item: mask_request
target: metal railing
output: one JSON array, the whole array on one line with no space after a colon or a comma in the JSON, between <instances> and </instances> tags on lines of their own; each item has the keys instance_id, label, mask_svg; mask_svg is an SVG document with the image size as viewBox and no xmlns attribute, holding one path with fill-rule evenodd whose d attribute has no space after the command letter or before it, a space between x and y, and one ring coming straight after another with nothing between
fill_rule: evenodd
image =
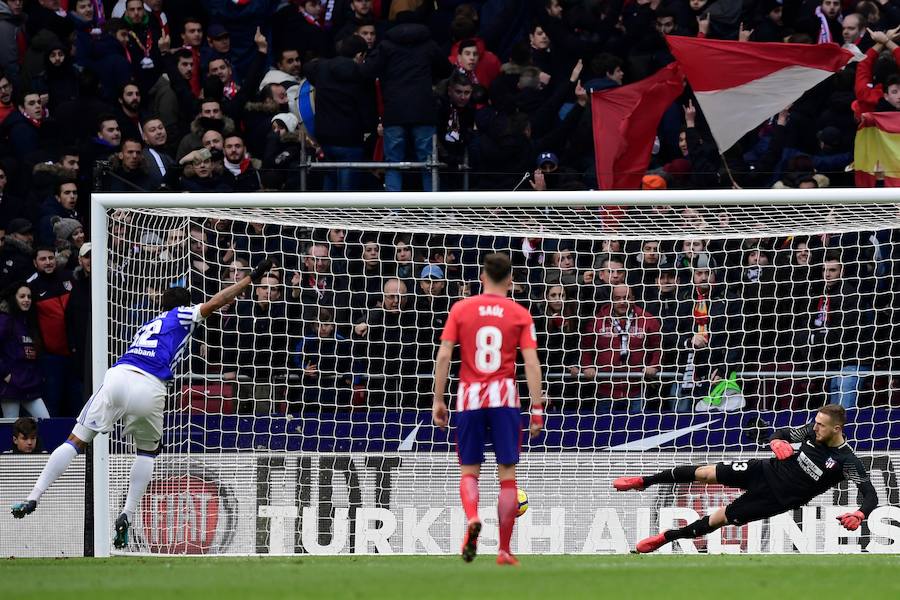
<instances>
[{"instance_id":1,"label":"metal railing","mask_svg":"<svg viewBox=\"0 0 900 600\"><path fill-rule=\"evenodd\" d=\"M437 136L435 134L432 138L432 150L428 160L423 162L408 161L394 162L357 161L339 162L313 161L307 150L306 140L305 136L301 136L300 172L300 191L304 192L308 191L307 179L310 171L335 171L341 169L364 171L376 169L402 170L407 171L418 170L423 171L427 170L431 172L432 191L440 191L440 169L449 166L439 160ZM468 171L464 172L465 189L468 190ZM466 164L468 161L468 155L466 151Z\"/></svg>"}]
</instances>

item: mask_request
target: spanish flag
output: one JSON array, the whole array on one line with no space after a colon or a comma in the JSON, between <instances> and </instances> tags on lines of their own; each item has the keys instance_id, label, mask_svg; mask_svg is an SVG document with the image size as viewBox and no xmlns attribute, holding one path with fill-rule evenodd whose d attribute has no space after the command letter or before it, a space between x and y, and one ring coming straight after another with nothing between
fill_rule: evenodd
<instances>
[{"instance_id":1,"label":"spanish flag","mask_svg":"<svg viewBox=\"0 0 900 600\"><path fill-rule=\"evenodd\" d=\"M857 187L875 187L877 179L884 179L884 187L900 187L900 112L872 112L863 114L855 139L854 167L855 171L855 182Z\"/></svg>"}]
</instances>

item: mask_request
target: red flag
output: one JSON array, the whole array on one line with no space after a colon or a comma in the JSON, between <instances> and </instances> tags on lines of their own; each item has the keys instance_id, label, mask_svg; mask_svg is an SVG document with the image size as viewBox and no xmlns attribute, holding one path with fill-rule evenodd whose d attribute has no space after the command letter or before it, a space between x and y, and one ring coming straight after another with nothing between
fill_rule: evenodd
<instances>
[{"instance_id":1,"label":"red flag","mask_svg":"<svg viewBox=\"0 0 900 600\"><path fill-rule=\"evenodd\" d=\"M609 90L592 93L592 109L593 131L597 178L600 189L639 189L650 158L657 128L664 112L678 97L683 91L683 77L676 64L672 63L655 74L636 83Z\"/></svg>"},{"instance_id":2,"label":"red flag","mask_svg":"<svg viewBox=\"0 0 900 600\"><path fill-rule=\"evenodd\" d=\"M703 39L674 36L665 36L671 51L692 88L720 152L728 150L745 134L792 103L808 90L846 66L854 55L835 44L822 44L816 45Z\"/></svg>"}]
</instances>

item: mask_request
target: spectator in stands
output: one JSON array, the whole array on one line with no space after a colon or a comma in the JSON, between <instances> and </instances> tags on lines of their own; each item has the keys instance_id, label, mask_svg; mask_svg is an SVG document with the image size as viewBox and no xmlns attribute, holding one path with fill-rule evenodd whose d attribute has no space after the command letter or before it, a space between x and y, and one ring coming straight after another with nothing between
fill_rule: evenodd
<instances>
[{"instance_id":1,"label":"spectator in stands","mask_svg":"<svg viewBox=\"0 0 900 600\"><path fill-rule=\"evenodd\" d=\"M692 411L695 401L701 399L707 394L711 384L728 375L728 350L738 347L729 343L730 331L740 331L740 326L731 322L728 303L717 288L715 273L708 253L702 251L692 259L690 273L690 284L684 286L685 290L679 299L677 318L679 380L674 384L672 395L676 398L671 404L675 411L680 413ZM735 313L740 314L739 303L734 302Z\"/></svg>"},{"instance_id":2,"label":"spectator in stands","mask_svg":"<svg viewBox=\"0 0 900 600\"><path fill-rule=\"evenodd\" d=\"M12 0L4 1L0 0L0 50L0 71L4 71L12 77L16 76L19 72L21 61L20 51L26 40L24 33L24 21L22 13L23 0Z\"/></svg>"},{"instance_id":3,"label":"spectator in stands","mask_svg":"<svg viewBox=\"0 0 900 600\"><path fill-rule=\"evenodd\" d=\"M170 153L170 144L166 127L160 118L155 115L145 119L142 125L142 131L144 144L143 155L144 167L148 176L148 189L162 189L165 183L172 178L170 171L175 167L175 163Z\"/></svg>"},{"instance_id":4,"label":"spectator in stands","mask_svg":"<svg viewBox=\"0 0 900 600\"><path fill-rule=\"evenodd\" d=\"M641 243L640 252L628 255L626 261L627 282L638 299L644 298L645 289L656 287L656 279L660 269L666 269L671 268L671 258L666 254L660 252L660 242L656 240L646 240Z\"/></svg>"},{"instance_id":5,"label":"spectator in stands","mask_svg":"<svg viewBox=\"0 0 900 600\"><path fill-rule=\"evenodd\" d=\"M294 348L293 365L302 371L302 402L309 407L317 409L322 407L345 408L349 406L352 393L353 374L352 369L352 349L350 340L343 336L336 326L332 309L319 307L317 318L307 324L304 335Z\"/></svg>"},{"instance_id":6,"label":"spectator in stands","mask_svg":"<svg viewBox=\"0 0 900 600\"><path fill-rule=\"evenodd\" d=\"M13 425L12 446L11 450L4 451L4 454L22 454L45 453L41 447L38 435L38 427L37 422L34 418L28 417L19 417Z\"/></svg>"},{"instance_id":7,"label":"spectator in stands","mask_svg":"<svg viewBox=\"0 0 900 600\"><path fill-rule=\"evenodd\" d=\"M645 286L642 301L643 306L646 312L655 316L660 321L661 347L661 354L660 367L662 371L673 371L677 369L678 321L679 300L677 292L677 275L675 270L670 267L658 269L654 273L654 287Z\"/></svg>"},{"instance_id":8,"label":"spectator in stands","mask_svg":"<svg viewBox=\"0 0 900 600\"><path fill-rule=\"evenodd\" d=\"M17 418L20 412L20 408L24 408L30 416L38 418L49 418L50 414L42 399L42 383L41 370L38 365L38 358L42 351L42 340L32 299L32 289L23 281L17 281L5 288L0 296L0 385L0 404L3 418Z\"/></svg>"},{"instance_id":9,"label":"spectator in stands","mask_svg":"<svg viewBox=\"0 0 900 600\"><path fill-rule=\"evenodd\" d=\"M361 316L368 309L373 308L378 304L383 286L383 264L380 256L381 250L377 235L367 234L361 239L361 255L360 259L352 261L348 270L350 277L351 305L354 311L354 318Z\"/></svg>"},{"instance_id":10,"label":"spectator in stands","mask_svg":"<svg viewBox=\"0 0 900 600\"><path fill-rule=\"evenodd\" d=\"M78 253L80 248L86 241L83 225L78 221L74 219L55 218L53 222L53 230L55 238L55 245L57 249L57 261L60 267L71 270L78 266Z\"/></svg>"},{"instance_id":11,"label":"spectator in stands","mask_svg":"<svg viewBox=\"0 0 900 600\"><path fill-rule=\"evenodd\" d=\"M82 382L82 388L89 390L92 379L92 359L90 350L91 312L91 242L83 243L75 254L78 264L73 271L72 280L72 290L65 308L65 317L66 335L74 366L74 372L77 379Z\"/></svg>"},{"instance_id":12,"label":"spectator in stands","mask_svg":"<svg viewBox=\"0 0 900 600\"><path fill-rule=\"evenodd\" d=\"M360 68L367 49L364 39L355 36L351 36L340 42L338 56L330 59L321 59L307 63L304 73L316 90L315 132L317 140L322 146L326 160L336 162L361 162L364 158L364 137L375 130L376 122L373 106L371 84L366 82ZM358 172L352 169L338 169L336 175L332 172L326 173L323 190L328 191L348 191L358 189L359 183Z\"/></svg>"},{"instance_id":13,"label":"spectator in stands","mask_svg":"<svg viewBox=\"0 0 900 600\"><path fill-rule=\"evenodd\" d=\"M816 370L840 371L841 375L830 377L828 384L829 402L837 403L847 408L855 408L863 379L857 374L870 370L874 351L872 344L874 337L870 300L859 291L854 281L845 276L845 268L839 250L830 250L825 256L822 267L822 281L814 290L807 310L796 314L795 329L807 333L811 369Z\"/></svg>"},{"instance_id":14,"label":"spectator in stands","mask_svg":"<svg viewBox=\"0 0 900 600\"><path fill-rule=\"evenodd\" d=\"M56 217L75 220L81 222L81 218L76 209L78 198L78 191L77 184L73 181L64 179L59 181L53 197L46 200L41 206L40 211L41 215L38 234L38 242L43 245L53 245L56 238L53 231L53 218Z\"/></svg>"},{"instance_id":15,"label":"spectator in stands","mask_svg":"<svg viewBox=\"0 0 900 600\"><path fill-rule=\"evenodd\" d=\"M7 231L10 221L21 216L25 213L25 207L23 201L8 190L9 182L8 172L9 168L0 162L0 230Z\"/></svg>"},{"instance_id":16,"label":"spectator in stands","mask_svg":"<svg viewBox=\"0 0 900 600\"><path fill-rule=\"evenodd\" d=\"M3 122L13 155L24 158L40 149L41 143L41 129L44 119L44 114L40 92L26 90L18 93L16 104L19 110L11 113Z\"/></svg>"},{"instance_id":17,"label":"spectator in stands","mask_svg":"<svg viewBox=\"0 0 900 600\"><path fill-rule=\"evenodd\" d=\"M179 161L184 167L181 183L183 190L191 192L229 192L234 191L232 185L225 178L222 166L216 166L213 162L213 154L207 147L190 152Z\"/></svg>"},{"instance_id":18,"label":"spectator in stands","mask_svg":"<svg viewBox=\"0 0 900 600\"><path fill-rule=\"evenodd\" d=\"M415 268L414 259L414 250L410 243L409 237L403 236L398 236L394 243L394 275L405 282L408 289L413 288L412 281L415 276L414 272Z\"/></svg>"},{"instance_id":19,"label":"spectator in stands","mask_svg":"<svg viewBox=\"0 0 900 600\"><path fill-rule=\"evenodd\" d=\"M602 305L610 301L613 286L624 284L626 280L625 259L621 255L605 253L595 258L595 270L588 270L582 274L583 285L580 290L581 314L587 316L596 315Z\"/></svg>"},{"instance_id":20,"label":"spectator in stands","mask_svg":"<svg viewBox=\"0 0 900 600\"><path fill-rule=\"evenodd\" d=\"M446 82L446 92L439 95L438 104L437 133L439 156L442 161L447 163L450 168L458 168L465 163L466 155L474 136L476 108L471 101L473 90L473 84L463 73L454 72ZM462 182L455 178L448 182L446 176L443 188L462 189Z\"/></svg>"},{"instance_id":21,"label":"spectator in stands","mask_svg":"<svg viewBox=\"0 0 900 600\"><path fill-rule=\"evenodd\" d=\"M34 267L36 271L28 280L36 306L37 316L43 348L38 359L44 383L42 397L52 415L69 416L76 414L81 405L81 390L71 357L65 326L65 310L72 288L71 272L57 266L54 247L38 246L34 253Z\"/></svg>"},{"instance_id":22,"label":"spectator in stands","mask_svg":"<svg viewBox=\"0 0 900 600\"><path fill-rule=\"evenodd\" d=\"M450 304L444 270L439 265L429 264L420 270L415 306L417 339L416 343L417 373L419 377L418 393L426 397L433 387L432 368L440 342L440 338L449 315Z\"/></svg>"},{"instance_id":23,"label":"spectator in stands","mask_svg":"<svg viewBox=\"0 0 900 600\"><path fill-rule=\"evenodd\" d=\"M436 113L432 93L432 83L450 75L452 67L431 37L428 27L411 21L414 17L412 13L400 13L398 24L386 32L385 38L368 56L362 67L364 72L373 78L380 78L385 103L383 120L384 128L384 155L387 162L400 162L406 160L406 147L411 144L415 150L415 161L426 162L432 153L432 140L435 133ZM384 187L388 191L399 191L403 190L401 174L395 170L387 170ZM422 187L424 191L432 191L430 172L424 171L422 177Z\"/></svg>"},{"instance_id":24,"label":"spectator in stands","mask_svg":"<svg viewBox=\"0 0 900 600\"><path fill-rule=\"evenodd\" d=\"M121 89L117 101L116 111L114 114L119 125L123 138L140 138L141 106L142 99L140 89L135 83L126 83Z\"/></svg>"},{"instance_id":25,"label":"spectator in stands","mask_svg":"<svg viewBox=\"0 0 900 600\"><path fill-rule=\"evenodd\" d=\"M13 101L13 87L10 75L0 69L0 125L16 108ZM0 12L0 29L2 29L2 12ZM0 11L2 11L2 0L0 0Z\"/></svg>"},{"instance_id":26,"label":"spectator in stands","mask_svg":"<svg viewBox=\"0 0 900 600\"><path fill-rule=\"evenodd\" d=\"M567 298L578 298L579 276L576 264L576 256L572 245L562 241L556 252L551 254L547 270L545 276L545 283L550 285L557 284L562 285L566 290L565 294Z\"/></svg>"},{"instance_id":27,"label":"spectator in stands","mask_svg":"<svg viewBox=\"0 0 900 600\"><path fill-rule=\"evenodd\" d=\"M254 288L254 300L238 304L238 375L248 378L248 382L240 381L238 385L240 402L239 410L243 414L271 414L276 411L278 402L282 401L285 396L289 340L288 327L280 281L267 274Z\"/></svg>"},{"instance_id":28,"label":"spectator in stands","mask_svg":"<svg viewBox=\"0 0 900 600\"><path fill-rule=\"evenodd\" d=\"M121 145L121 149L110 158L109 170L106 174L106 191L130 192L147 192L158 191L161 181L150 174L145 158L143 142L138 138L130 138L126 136Z\"/></svg>"},{"instance_id":29,"label":"spectator in stands","mask_svg":"<svg viewBox=\"0 0 900 600\"><path fill-rule=\"evenodd\" d=\"M294 0L277 12L272 20L272 39L276 47L284 47L294 43L304 59L315 57L330 57L333 53L333 43L331 39L330 31L325 28L321 17L324 10L321 0Z\"/></svg>"},{"instance_id":30,"label":"spectator in stands","mask_svg":"<svg viewBox=\"0 0 900 600\"><path fill-rule=\"evenodd\" d=\"M233 134L223 139L224 149L224 166L226 170L234 178L233 187L236 192L251 192L260 190L262 186L259 170L261 162L248 154L243 138L239 135Z\"/></svg>"},{"instance_id":31,"label":"spectator in stands","mask_svg":"<svg viewBox=\"0 0 900 600\"><path fill-rule=\"evenodd\" d=\"M354 356L365 365L367 376L367 406L392 406L397 407L410 404L406 397L416 390L416 347L417 337L415 312L407 309L408 298L406 285L397 278L389 278L384 283L382 296L377 306L369 310L353 327Z\"/></svg>"},{"instance_id":32,"label":"spectator in stands","mask_svg":"<svg viewBox=\"0 0 900 600\"><path fill-rule=\"evenodd\" d=\"M180 161L187 153L203 146L202 139L204 134L210 129L226 135L236 130L234 121L229 117L224 115L220 100L206 99L200 104L200 110L190 125L190 132L184 136L178 146L175 158Z\"/></svg>"},{"instance_id":33,"label":"spectator in stands","mask_svg":"<svg viewBox=\"0 0 900 600\"><path fill-rule=\"evenodd\" d=\"M579 350L578 319L573 306L568 300L566 287L558 283L551 283L545 287L544 301L540 304L540 313L534 317L535 329L537 336L539 357L546 370L545 376L547 381L546 389L550 403L565 397L578 398L577 383L567 383L565 378L579 373Z\"/></svg>"},{"instance_id":34,"label":"spectator in stands","mask_svg":"<svg viewBox=\"0 0 900 600\"><path fill-rule=\"evenodd\" d=\"M582 341L581 374L589 380L593 380L599 372L615 375L632 375L624 379L600 380L596 387L596 398L603 400L611 399L613 410L626 409L633 413L642 412L644 403L643 384L648 380L653 380L659 372L661 353L660 321L634 302L634 297L628 285L620 284L612 287L611 302L600 308Z\"/></svg>"},{"instance_id":35,"label":"spectator in stands","mask_svg":"<svg viewBox=\"0 0 900 600\"><path fill-rule=\"evenodd\" d=\"M15 218L8 222L3 246L0 250L0 290L14 281L27 278L34 272L33 255L33 230L30 220L19 218Z\"/></svg>"},{"instance_id":36,"label":"spectator in stands","mask_svg":"<svg viewBox=\"0 0 900 600\"><path fill-rule=\"evenodd\" d=\"M350 323L350 317L347 311L350 305L346 275L334 273L328 247L323 243L310 242L303 251L302 269L294 273L290 282L291 286L289 302L296 303L300 310L302 318L307 321L315 320L317 307L325 307L332 311L333 317L337 319L338 326L345 326Z\"/></svg>"},{"instance_id":37,"label":"spectator in stands","mask_svg":"<svg viewBox=\"0 0 900 600\"><path fill-rule=\"evenodd\" d=\"M327 230L326 239L329 250L329 254L331 261L331 271L336 275L347 275L348 263L346 238L347 232L344 228L333 228Z\"/></svg>"}]
</instances>

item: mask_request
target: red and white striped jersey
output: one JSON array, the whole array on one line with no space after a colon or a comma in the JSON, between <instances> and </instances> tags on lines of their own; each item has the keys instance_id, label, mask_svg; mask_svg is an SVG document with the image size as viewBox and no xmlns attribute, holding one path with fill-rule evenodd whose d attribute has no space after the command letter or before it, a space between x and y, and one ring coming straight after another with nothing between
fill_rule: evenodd
<instances>
[{"instance_id":1,"label":"red and white striped jersey","mask_svg":"<svg viewBox=\"0 0 900 600\"><path fill-rule=\"evenodd\" d=\"M517 350L537 348L536 333L532 317L526 309L508 297L490 294L482 294L457 302L451 310L440 340L455 342L460 345L461 368L456 410L467 410L498 407L519 407L520 403L515 382Z\"/></svg>"}]
</instances>

